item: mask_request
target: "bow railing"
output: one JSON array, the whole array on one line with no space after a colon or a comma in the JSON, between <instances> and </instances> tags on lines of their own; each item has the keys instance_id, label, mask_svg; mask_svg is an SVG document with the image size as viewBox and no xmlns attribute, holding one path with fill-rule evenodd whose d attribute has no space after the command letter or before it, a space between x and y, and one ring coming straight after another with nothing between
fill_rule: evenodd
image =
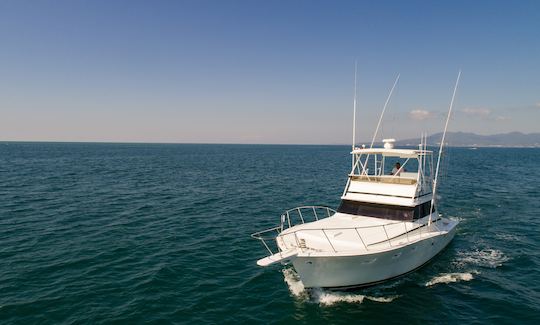
<instances>
[{"instance_id":1,"label":"bow railing","mask_svg":"<svg viewBox=\"0 0 540 325\"><path fill-rule=\"evenodd\" d=\"M335 209L323 206L302 206L287 210L281 214L280 225L275 227L270 228L251 234L251 237L260 240L264 246L270 253L271 255L275 253L269 246L266 240L271 240L275 243L274 239L284 230L292 227L296 225L314 221L329 217L336 213ZM280 251L279 247L274 249L278 252Z\"/></svg>"}]
</instances>

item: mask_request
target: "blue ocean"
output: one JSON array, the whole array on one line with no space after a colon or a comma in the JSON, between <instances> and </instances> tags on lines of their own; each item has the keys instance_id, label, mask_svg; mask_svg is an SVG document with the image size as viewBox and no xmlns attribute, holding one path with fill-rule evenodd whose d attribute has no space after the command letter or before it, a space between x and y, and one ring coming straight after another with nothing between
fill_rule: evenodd
<instances>
[{"instance_id":1,"label":"blue ocean","mask_svg":"<svg viewBox=\"0 0 540 325\"><path fill-rule=\"evenodd\" d=\"M444 215L460 221L455 239L439 256L418 271L374 287L343 292L319 290L307 292L289 266L258 267L254 262L265 255L265 248L249 234L278 224L281 211L301 205L325 205L335 208L346 182L350 166L349 146L149 144L36 143L2 142L0 146L0 324L38 324L181 323L200 324L253 323L350 324L355 323L540 324L540 149L518 148L449 148L445 155L444 173L441 179L439 211Z\"/></svg>"}]
</instances>

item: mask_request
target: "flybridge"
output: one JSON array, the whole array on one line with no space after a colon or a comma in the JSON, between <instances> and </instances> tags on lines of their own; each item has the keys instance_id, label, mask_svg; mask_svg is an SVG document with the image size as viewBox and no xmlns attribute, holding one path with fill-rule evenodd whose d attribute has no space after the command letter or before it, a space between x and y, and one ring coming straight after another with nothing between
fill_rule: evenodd
<instances>
[{"instance_id":1,"label":"flybridge","mask_svg":"<svg viewBox=\"0 0 540 325\"><path fill-rule=\"evenodd\" d=\"M418 150L408 149L378 148L355 148L352 152L354 164L348 178L348 181L342 196L343 200L395 205L413 207L431 199L433 180L433 152L426 149L425 141L421 142Z\"/></svg>"},{"instance_id":2,"label":"flybridge","mask_svg":"<svg viewBox=\"0 0 540 325\"><path fill-rule=\"evenodd\" d=\"M449 122L457 89L461 75L461 69L458 73L440 145L434 174L432 152L426 150L427 135L422 135L422 140L418 150L394 150L395 139L384 139L384 149L374 149L373 146L387 107L400 77L398 74L385 102L374 133L369 149L364 148L360 149L355 147L356 143L357 65L355 61L353 112L352 157L352 170L341 200L351 200L394 205L413 206L423 203L425 197L429 195L431 202L430 213L434 212L438 177L441 158ZM396 169L389 173L394 177L388 178L385 174L385 161L388 156L393 156L407 159L404 165L396 163ZM417 171L411 174L406 171L405 166L409 160L417 158ZM429 161L429 175L425 174L427 161ZM375 174L369 174L370 165ZM356 174L354 170L361 169L361 173ZM373 156L373 163L370 163L370 156ZM366 156L362 162L361 156ZM432 220L430 214L429 225ZM427 159L428 154L431 158ZM381 158L377 159L380 154Z\"/></svg>"}]
</instances>

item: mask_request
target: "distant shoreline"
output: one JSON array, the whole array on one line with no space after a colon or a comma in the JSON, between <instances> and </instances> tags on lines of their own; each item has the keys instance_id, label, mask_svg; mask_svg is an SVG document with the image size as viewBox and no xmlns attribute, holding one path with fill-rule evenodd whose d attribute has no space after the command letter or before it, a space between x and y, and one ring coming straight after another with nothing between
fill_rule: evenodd
<instances>
[{"instance_id":1,"label":"distant shoreline","mask_svg":"<svg viewBox=\"0 0 540 325\"><path fill-rule=\"evenodd\" d=\"M28 141L0 140L0 144L106 144L129 145L223 145L246 146L350 146L350 144L313 144L291 143L234 143L186 142L127 142L105 141ZM449 144L446 146L456 148L466 148L470 149L477 148L540 148L540 144L536 145L455 145ZM404 143L397 146L410 147L417 147L419 144ZM438 147L440 144L428 144L429 147ZM357 144L357 146L361 146L361 144Z\"/></svg>"},{"instance_id":2,"label":"distant shoreline","mask_svg":"<svg viewBox=\"0 0 540 325\"><path fill-rule=\"evenodd\" d=\"M479 135L474 133L460 132L448 132L446 137L448 146L470 148L475 147L480 148L540 148L540 133L531 133L527 134L519 132L513 132L501 134L485 135ZM0 143L83 143L96 144L100 143L111 144L178 144L201 145L280 145L303 146L350 146L350 144L330 143L332 144L302 143L238 143L230 142L226 143L212 142L152 142L130 141L57 141L44 140L32 141L10 140L6 141L0 140ZM417 147L420 142L420 138L399 140L396 141L396 146ZM436 133L427 137L427 142L428 146L439 146L442 137L442 133ZM361 147L363 144L368 145L372 141L357 141L356 146ZM376 146L382 146L382 142L377 142Z\"/></svg>"}]
</instances>

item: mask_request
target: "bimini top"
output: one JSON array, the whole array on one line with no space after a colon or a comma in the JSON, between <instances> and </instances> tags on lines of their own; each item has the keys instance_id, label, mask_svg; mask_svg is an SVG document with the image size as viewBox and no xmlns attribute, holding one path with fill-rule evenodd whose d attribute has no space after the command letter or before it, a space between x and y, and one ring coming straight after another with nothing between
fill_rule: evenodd
<instances>
[{"instance_id":1,"label":"bimini top","mask_svg":"<svg viewBox=\"0 0 540 325\"><path fill-rule=\"evenodd\" d=\"M415 158L419 156L432 154L432 151L426 150L404 149L396 149L374 148L355 148L350 154L357 154L361 155L366 154L387 156L405 158Z\"/></svg>"}]
</instances>

